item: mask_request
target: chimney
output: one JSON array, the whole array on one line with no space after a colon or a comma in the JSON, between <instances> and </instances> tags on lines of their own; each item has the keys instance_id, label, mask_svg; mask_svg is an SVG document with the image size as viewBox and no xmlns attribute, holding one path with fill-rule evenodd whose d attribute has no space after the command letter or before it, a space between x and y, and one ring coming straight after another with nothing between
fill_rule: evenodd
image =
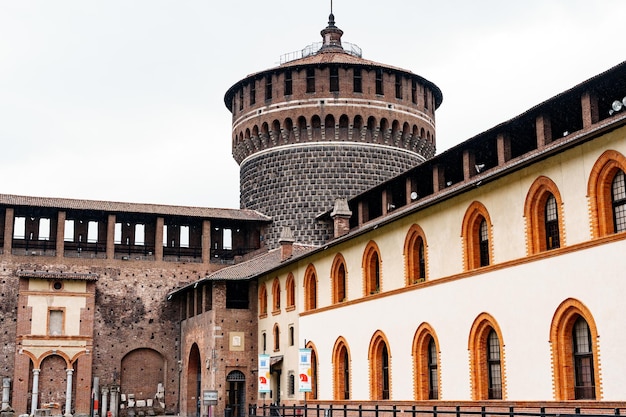
<instances>
[{"instance_id":1,"label":"chimney","mask_svg":"<svg viewBox=\"0 0 626 417\"><path fill-rule=\"evenodd\" d=\"M293 244L295 241L291 228L285 226L282 230L278 243L280 244L281 258L281 262L291 258L293 251Z\"/></svg>"},{"instance_id":2,"label":"chimney","mask_svg":"<svg viewBox=\"0 0 626 417\"><path fill-rule=\"evenodd\" d=\"M352 214L350 210L346 199L336 199L334 207L330 215L334 222L334 237L337 238L342 236L348 233L350 229L350 218Z\"/></svg>"}]
</instances>

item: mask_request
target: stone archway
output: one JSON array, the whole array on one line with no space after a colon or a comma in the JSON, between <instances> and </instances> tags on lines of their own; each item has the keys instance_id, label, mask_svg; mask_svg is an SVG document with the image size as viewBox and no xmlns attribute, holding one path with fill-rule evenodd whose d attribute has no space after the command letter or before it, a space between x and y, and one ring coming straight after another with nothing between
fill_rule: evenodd
<instances>
[{"instance_id":1,"label":"stone archway","mask_svg":"<svg viewBox=\"0 0 626 417\"><path fill-rule=\"evenodd\" d=\"M134 410L136 415L143 411L144 413L149 410L158 414L164 412L159 403L155 399L160 387L164 387L165 381L165 376L166 362L164 358L158 351L147 348L140 348L130 352L123 357L121 362L120 391L123 401L125 398L124 409L128 411Z\"/></svg>"},{"instance_id":2,"label":"stone archway","mask_svg":"<svg viewBox=\"0 0 626 417\"><path fill-rule=\"evenodd\" d=\"M227 392L226 405L232 409L232 417L244 417L246 414L246 409L245 376L241 371L236 370L229 372L226 379L227 383Z\"/></svg>"},{"instance_id":3,"label":"stone archway","mask_svg":"<svg viewBox=\"0 0 626 417\"><path fill-rule=\"evenodd\" d=\"M200 404L201 396L201 359L198 346L194 343L190 350L187 368L187 382L185 398L187 414L187 416L195 416L197 417L201 415L201 402Z\"/></svg>"}]
</instances>

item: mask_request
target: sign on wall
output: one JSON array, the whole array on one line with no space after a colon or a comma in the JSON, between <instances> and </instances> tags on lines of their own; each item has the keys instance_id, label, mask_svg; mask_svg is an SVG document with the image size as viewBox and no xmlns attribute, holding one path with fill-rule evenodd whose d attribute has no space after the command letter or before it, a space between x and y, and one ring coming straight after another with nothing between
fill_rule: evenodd
<instances>
[{"instance_id":1,"label":"sign on wall","mask_svg":"<svg viewBox=\"0 0 626 417\"><path fill-rule=\"evenodd\" d=\"M206 405L217 405L218 401L218 391L216 390L204 390L203 393L203 404Z\"/></svg>"},{"instance_id":2,"label":"sign on wall","mask_svg":"<svg viewBox=\"0 0 626 417\"><path fill-rule=\"evenodd\" d=\"M261 393L266 393L271 392L270 383L270 356L266 354L259 354L258 373L258 391Z\"/></svg>"},{"instance_id":3,"label":"sign on wall","mask_svg":"<svg viewBox=\"0 0 626 417\"><path fill-rule=\"evenodd\" d=\"M311 349L305 348L299 349L299 392L312 392L312 377L311 354Z\"/></svg>"}]
</instances>

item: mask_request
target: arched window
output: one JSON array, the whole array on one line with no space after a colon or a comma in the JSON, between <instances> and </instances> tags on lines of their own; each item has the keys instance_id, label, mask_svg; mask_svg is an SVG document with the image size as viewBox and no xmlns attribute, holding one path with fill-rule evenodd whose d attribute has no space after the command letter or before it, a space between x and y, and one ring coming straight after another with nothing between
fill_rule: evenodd
<instances>
[{"instance_id":1,"label":"arched window","mask_svg":"<svg viewBox=\"0 0 626 417\"><path fill-rule=\"evenodd\" d=\"M334 259L333 264L331 268L331 283L333 291L333 303L339 303L347 300L346 275L346 271L345 260L341 254L337 254Z\"/></svg>"},{"instance_id":2,"label":"arched window","mask_svg":"<svg viewBox=\"0 0 626 417\"><path fill-rule=\"evenodd\" d=\"M274 350L275 352L280 350L280 330L278 324L274 324L273 332L274 344Z\"/></svg>"},{"instance_id":3,"label":"arched window","mask_svg":"<svg viewBox=\"0 0 626 417\"><path fill-rule=\"evenodd\" d=\"M589 311L580 301L573 299L568 299L559 306L554 316L551 327L550 336L556 400L574 400L582 399L591 400L600 399L601 391L599 374L598 345L598 338L596 325Z\"/></svg>"},{"instance_id":4,"label":"arched window","mask_svg":"<svg viewBox=\"0 0 626 417\"><path fill-rule=\"evenodd\" d=\"M279 277L276 277L273 282L272 289L272 296L273 302L272 309L273 307L272 313L275 314L279 314L280 312L281 305L280 304L281 293L280 282L278 278Z\"/></svg>"},{"instance_id":5,"label":"arched window","mask_svg":"<svg viewBox=\"0 0 626 417\"><path fill-rule=\"evenodd\" d=\"M463 220L462 237L464 245L466 270L469 270L489 265L492 263L491 222L486 208L480 202L473 202L468 209Z\"/></svg>"},{"instance_id":6,"label":"arched window","mask_svg":"<svg viewBox=\"0 0 626 417\"><path fill-rule=\"evenodd\" d=\"M336 342L333 350L334 380L334 400L346 400L350 399L350 356L346 341L342 336Z\"/></svg>"},{"instance_id":7,"label":"arched window","mask_svg":"<svg viewBox=\"0 0 626 417\"><path fill-rule=\"evenodd\" d=\"M261 285L259 289L259 318L263 318L267 316L267 292L266 287L264 283L261 283Z\"/></svg>"},{"instance_id":8,"label":"arched window","mask_svg":"<svg viewBox=\"0 0 626 417\"><path fill-rule=\"evenodd\" d=\"M370 400L386 400L391 398L391 356L385 335L381 331L377 331L371 339L369 351L370 377Z\"/></svg>"},{"instance_id":9,"label":"arched window","mask_svg":"<svg viewBox=\"0 0 626 417\"><path fill-rule=\"evenodd\" d=\"M306 400L314 400L318 398L318 358L317 351L315 345L311 342L306 343L306 348L311 349L311 391L305 393Z\"/></svg>"},{"instance_id":10,"label":"arched window","mask_svg":"<svg viewBox=\"0 0 626 417\"><path fill-rule=\"evenodd\" d=\"M471 377L472 377L472 400L503 399L505 395L504 363L503 358L503 345L499 327L493 318L486 313L482 313L474 322L470 334L469 344Z\"/></svg>"},{"instance_id":11,"label":"arched window","mask_svg":"<svg viewBox=\"0 0 626 417\"><path fill-rule=\"evenodd\" d=\"M594 238L600 237L626 230L626 192L624 186L624 173L626 169L626 157L614 150L607 150L599 157L591 171L587 190L590 202L592 218L592 229Z\"/></svg>"},{"instance_id":12,"label":"arched window","mask_svg":"<svg viewBox=\"0 0 626 417\"><path fill-rule=\"evenodd\" d=\"M305 275L304 281L305 311L313 310L317 308L317 281L316 272L314 267L311 263L307 268Z\"/></svg>"},{"instance_id":13,"label":"arched window","mask_svg":"<svg viewBox=\"0 0 626 417\"><path fill-rule=\"evenodd\" d=\"M286 284L286 311L293 311L295 308L295 281L292 273L289 273L287 277Z\"/></svg>"},{"instance_id":14,"label":"arched window","mask_svg":"<svg viewBox=\"0 0 626 417\"><path fill-rule=\"evenodd\" d=\"M417 330L414 337L412 350L414 362L415 387L415 400L439 399L439 356L438 343L434 332L428 323L423 323Z\"/></svg>"},{"instance_id":15,"label":"arched window","mask_svg":"<svg viewBox=\"0 0 626 417\"><path fill-rule=\"evenodd\" d=\"M547 177L541 176L535 180L531 186L527 195L524 210L524 214L527 226L527 249L529 254L536 253L547 250L558 248L563 245L561 231L563 227L562 199L555 183Z\"/></svg>"},{"instance_id":16,"label":"arched window","mask_svg":"<svg viewBox=\"0 0 626 417\"><path fill-rule=\"evenodd\" d=\"M382 260L381 260L378 247L375 242L370 241L366 247L364 252L362 264L364 283L364 294L366 295L376 294L382 291L382 279L381 274Z\"/></svg>"},{"instance_id":17,"label":"arched window","mask_svg":"<svg viewBox=\"0 0 626 417\"><path fill-rule=\"evenodd\" d=\"M404 248L406 285L410 285L425 281L426 277L426 242L423 230L417 225L412 225L405 239Z\"/></svg>"}]
</instances>

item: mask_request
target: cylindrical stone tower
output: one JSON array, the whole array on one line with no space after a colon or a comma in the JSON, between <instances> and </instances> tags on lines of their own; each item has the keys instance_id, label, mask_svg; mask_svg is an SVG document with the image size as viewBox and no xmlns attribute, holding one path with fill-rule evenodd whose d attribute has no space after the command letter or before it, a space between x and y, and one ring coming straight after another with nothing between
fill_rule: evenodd
<instances>
[{"instance_id":1,"label":"cylindrical stone tower","mask_svg":"<svg viewBox=\"0 0 626 417\"><path fill-rule=\"evenodd\" d=\"M435 111L442 102L442 93L435 84L409 71L363 59L359 47L341 41L343 32L336 26L332 12L327 27L321 31L323 41L282 57L280 66L250 75L233 85L225 95L225 104L232 113L232 154L240 166L240 208L254 209L272 217L273 222L266 237L268 247L276 247L283 226L291 227L298 243L322 244L332 236L332 226L315 221L315 216L331 208L336 198L349 198L422 162L435 154Z\"/></svg>"}]
</instances>

